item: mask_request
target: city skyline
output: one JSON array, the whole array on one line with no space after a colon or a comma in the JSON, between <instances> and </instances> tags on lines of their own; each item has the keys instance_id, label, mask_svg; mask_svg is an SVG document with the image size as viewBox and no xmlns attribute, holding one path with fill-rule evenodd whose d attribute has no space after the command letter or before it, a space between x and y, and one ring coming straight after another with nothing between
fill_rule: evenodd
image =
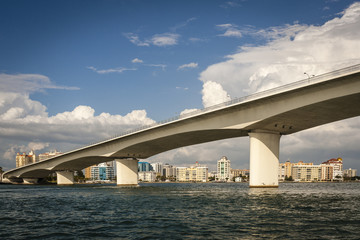
<instances>
[{"instance_id":1,"label":"city skyline","mask_svg":"<svg viewBox=\"0 0 360 240\"><path fill-rule=\"evenodd\" d=\"M360 49L360 3L355 1L244 1L126 1L112 2L90 1L86 3L69 1L0 1L0 52L0 165L5 170L15 167L16 152L42 151L46 152L56 148L65 152L139 126L165 119L189 110L203 108L236 97L244 96L252 93L348 66L360 63L360 53L354 49ZM357 144L360 139L360 122L359 117L329 124L281 138L280 161L311 161L319 163L331 158L343 157L345 168L360 169L360 151ZM249 138L237 138L182 148L163 153L146 160L186 166L196 161L202 162L214 169L218 158L224 155L228 156L234 168L249 168Z\"/></svg>"}]
</instances>

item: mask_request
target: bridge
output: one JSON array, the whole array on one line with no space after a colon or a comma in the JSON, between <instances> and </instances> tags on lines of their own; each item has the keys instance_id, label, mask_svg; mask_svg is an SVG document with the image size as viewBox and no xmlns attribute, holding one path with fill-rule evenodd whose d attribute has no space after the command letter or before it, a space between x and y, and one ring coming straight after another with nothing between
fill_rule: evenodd
<instances>
[{"instance_id":1,"label":"bridge","mask_svg":"<svg viewBox=\"0 0 360 240\"><path fill-rule=\"evenodd\" d=\"M317 126L345 119L360 116L360 65L355 65L350 67L338 70L251 95L246 97L236 99L211 107L178 116L169 120L146 126L110 139L68 152L62 155L7 171L2 176L7 181L14 182L35 183L56 171L58 184L74 184L74 171L78 171L92 165L107 161L116 160L117 174L117 184L123 186L138 185L137 168L138 159L145 159L166 151L186 146L224 139L250 136L250 187L278 187L278 175L280 136L291 134Z\"/></svg>"}]
</instances>

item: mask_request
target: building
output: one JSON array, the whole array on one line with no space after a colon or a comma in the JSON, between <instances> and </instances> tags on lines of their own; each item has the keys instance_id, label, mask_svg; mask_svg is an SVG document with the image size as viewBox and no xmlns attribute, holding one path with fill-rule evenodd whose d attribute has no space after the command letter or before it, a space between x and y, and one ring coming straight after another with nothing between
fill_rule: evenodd
<instances>
[{"instance_id":1,"label":"building","mask_svg":"<svg viewBox=\"0 0 360 240\"><path fill-rule=\"evenodd\" d=\"M292 171L291 175L294 181L310 182L311 181L319 181L321 180L322 172L320 165L295 165L293 166L292 167Z\"/></svg>"},{"instance_id":2,"label":"building","mask_svg":"<svg viewBox=\"0 0 360 240\"><path fill-rule=\"evenodd\" d=\"M152 170L153 170L151 164L147 162L138 162L138 172L144 172L142 171L148 172Z\"/></svg>"},{"instance_id":3,"label":"building","mask_svg":"<svg viewBox=\"0 0 360 240\"><path fill-rule=\"evenodd\" d=\"M48 152L39 154L39 161L42 161L56 156L64 154L62 152L58 152L56 149L52 152Z\"/></svg>"},{"instance_id":4,"label":"building","mask_svg":"<svg viewBox=\"0 0 360 240\"><path fill-rule=\"evenodd\" d=\"M171 177L175 177L176 175L176 168L171 165L170 166L167 162L163 167L163 172L162 176L165 176L167 178Z\"/></svg>"},{"instance_id":5,"label":"building","mask_svg":"<svg viewBox=\"0 0 360 240\"><path fill-rule=\"evenodd\" d=\"M219 181L225 181L225 182L233 180L231 179L230 164L230 160L225 156L223 156L219 161L218 159L217 166L217 173L216 180Z\"/></svg>"},{"instance_id":6,"label":"building","mask_svg":"<svg viewBox=\"0 0 360 240\"><path fill-rule=\"evenodd\" d=\"M91 167L91 179L94 180L99 180L103 181L107 180L111 180L115 179L114 170L115 169L111 166L109 166L105 163L101 163L100 165L94 166Z\"/></svg>"},{"instance_id":7,"label":"building","mask_svg":"<svg viewBox=\"0 0 360 240\"><path fill-rule=\"evenodd\" d=\"M280 163L279 166L278 179L281 181L288 179L288 178L292 177L292 167L295 166L311 166L314 164L312 163L305 163L302 161L297 162L299 163L291 163L289 160L284 163Z\"/></svg>"},{"instance_id":8,"label":"building","mask_svg":"<svg viewBox=\"0 0 360 240\"><path fill-rule=\"evenodd\" d=\"M237 177L248 177L249 175L249 170L247 169L230 169L230 174L231 176L236 178Z\"/></svg>"},{"instance_id":9,"label":"building","mask_svg":"<svg viewBox=\"0 0 360 240\"><path fill-rule=\"evenodd\" d=\"M138 173L138 179L139 181L148 182L155 182L156 178L157 175L155 171L143 171Z\"/></svg>"},{"instance_id":10,"label":"building","mask_svg":"<svg viewBox=\"0 0 360 240\"><path fill-rule=\"evenodd\" d=\"M322 180L328 181L337 180L341 180L343 177L343 160L340 158L336 158L338 159L332 158L334 159L329 159L328 161L324 162L321 164L322 168Z\"/></svg>"},{"instance_id":11,"label":"building","mask_svg":"<svg viewBox=\"0 0 360 240\"><path fill-rule=\"evenodd\" d=\"M184 182L207 182L208 180L208 167L204 166L202 166L196 162L197 163L193 166L189 167L177 167L176 170L176 177L177 181Z\"/></svg>"},{"instance_id":12,"label":"building","mask_svg":"<svg viewBox=\"0 0 360 240\"><path fill-rule=\"evenodd\" d=\"M34 163L38 161L38 158L32 149L29 154L23 153L24 154L17 153L16 158L16 167L20 167L29 164Z\"/></svg>"},{"instance_id":13,"label":"building","mask_svg":"<svg viewBox=\"0 0 360 240\"><path fill-rule=\"evenodd\" d=\"M343 172L343 176L346 177L350 178L353 177L357 176L357 170L355 169L348 168L350 169L344 169Z\"/></svg>"},{"instance_id":14,"label":"building","mask_svg":"<svg viewBox=\"0 0 360 240\"><path fill-rule=\"evenodd\" d=\"M152 168L152 170L156 172L158 176L159 175L162 176L163 174L163 164L159 162L155 163L152 163L150 164Z\"/></svg>"},{"instance_id":15,"label":"building","mask_svg":"<svg viewBox=\"0 0 360 240\"><path fill-rule=\"evenodd\" d=\"M91 175L91 168L97 165L92 165L94 166L90 166L86 168L85 169L85 175L84 173L85 179L91 179L92 178Z\"/></svg>"}]
</instances>

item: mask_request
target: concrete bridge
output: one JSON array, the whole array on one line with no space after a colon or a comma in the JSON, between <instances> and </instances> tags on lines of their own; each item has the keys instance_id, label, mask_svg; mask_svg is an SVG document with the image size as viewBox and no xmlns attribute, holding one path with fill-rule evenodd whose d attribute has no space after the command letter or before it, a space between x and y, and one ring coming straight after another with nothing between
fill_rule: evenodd
<instances>
[{"instance_id":1,"label":"concrete bridge","mask_svg":"<svg viewBox=\"0 0 360 240\"><path fill-rule=\"evenodd\" d=\"M169 150L191 145L230 138L250 136L250 187L278 187L279 146L280 137L324 124L344 119L360 116L360 64L314 77L231 101L208 108L179 116L168 121L161 122L120 136L75 150L56 157L5 172L2 176L8 181L18 181L26 183L34 183L54 172L57 173L58 184L73 184L73 172L95 164L112 160L117 160L117 185L137 185L137 159L144 159Z\"/></svg>"}]
</instances>

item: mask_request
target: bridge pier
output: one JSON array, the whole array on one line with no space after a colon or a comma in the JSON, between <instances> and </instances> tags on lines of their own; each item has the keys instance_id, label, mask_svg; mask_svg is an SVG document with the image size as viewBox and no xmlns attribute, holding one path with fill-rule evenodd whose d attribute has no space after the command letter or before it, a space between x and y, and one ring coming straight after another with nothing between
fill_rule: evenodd
<instances>
[{"instance_id":1,"label":"bridge pier","mask_svg":"<svg viewBox=\"0 0 360 240\"><path fill-rule=\"evenodd\" d=\"M250 177L249 188L278 188L278 177L279 157L280 133L276 132L264 131L260 130L256 130L249 133L250 139Z\"/></svg>"},{"instance_id":2,"label":"bridge pier","mask_svg":"<svg viewBox=\"0 0 360 240\"><path fill-rule=\"evenodd\" d=\"M138 160L136 159L116 159L117 184L119 186L138 186Z\"/></svg>"},{"instance_id":3,"label":"bridge pier","mask_svg":"<svg viewBox=\"0 0 360 240\"><path fill-rule=\"evenodd\" d=\"M38 178L23 178L23 183L26 184L37 184L39 180Z\"/></svg>"},{"instance_id":4,"label":"bridge pier","mask_svg":"<svg viewBox=\"0 0 360 240\"><path fill-rule=\"evenodd\" d=\"M74 184L74 172L72 171L56 171L57 177L57 184L60 185L70 185Z\"/></svg>"}]
</instances>

